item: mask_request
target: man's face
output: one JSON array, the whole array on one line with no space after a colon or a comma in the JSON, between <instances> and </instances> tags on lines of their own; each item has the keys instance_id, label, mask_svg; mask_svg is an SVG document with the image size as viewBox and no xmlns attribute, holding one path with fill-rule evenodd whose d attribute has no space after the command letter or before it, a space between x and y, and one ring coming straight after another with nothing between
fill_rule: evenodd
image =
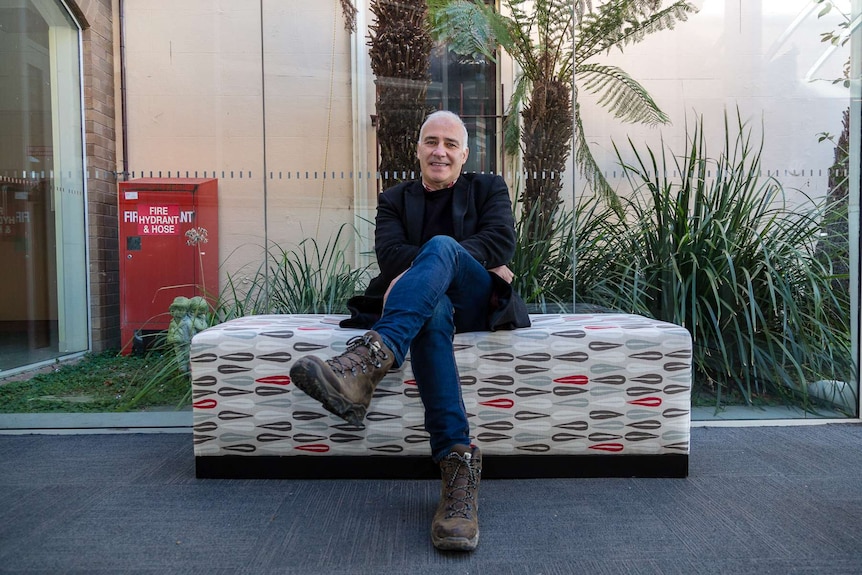
<instances>
[{"instance_id":1,"label":"man's face","mask_svg":"<svg viewBox=\"0 0 862 575\"><path fill-rule=\"evenodd\" d=\"M460 123L453 118L440 117L429 120L420 134L420 138L417 148L417 154L423 179L426 185L433 190L446 188L457 179L468 156L468 151L463 140L463 129Z\"/></svg>"}]
</instances>

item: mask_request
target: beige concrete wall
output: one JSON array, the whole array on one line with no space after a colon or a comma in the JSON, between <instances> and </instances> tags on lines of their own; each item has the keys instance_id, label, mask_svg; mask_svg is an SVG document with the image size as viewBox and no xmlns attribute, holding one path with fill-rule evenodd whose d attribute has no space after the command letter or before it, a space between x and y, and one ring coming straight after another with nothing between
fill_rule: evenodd
<instances>
[{"instance_id":1,"label":"beige concrete wall","mask_svg":"<svg viewBox=\"0 0 862 575\"><path fill-rule=\"evenodd\" d=\"M125 0L128 156L132 175L213 175L220 178L220 250L224 273L233 273L245 266L254 270L261 260L262 247L267 240L288 248L311 236L324 243L340 224L352 221L353 183L348 174L352 171L352 131L350 61L350 36L343 29L337 4L298 1L264 2L262 19L258 0L203 1Z\"/></svg>"},{"instance_id":2,"label":"beige concrete wall","mask_svg":"<svg viewBox=\"0 0 862 575\"><path fill-rule=\"evenodd\" d=\"M138 175L216 172L221 180L221 252L227 271L258 260L265 239L287 248L310 236L325 242L339 225L353 222L353 209L360 205L365 216L373 218L375 186L350 178L355 169L374 170L374 137L369 115L373 112L374 88L367 61L351 64L351 51L366 52L367 31L361 27L357 40L345 32L338 2L231 0L211 1L125 0L129 168ZM583 89L580 94L587 139L605 174L625 193L612 143L626 144L626 138L658 148L662 138L675 151L684 149L686 120L704 113L711 151L720 152L724 109L734 112L737 104L759 133L761 118L765 129L764 168L781 175L784 184L817 195L824 191L833 148L816 142L818 131L837 133L849 96L843 88L805 80L806 73L822 54L819 32L835 28L835 19L819 19L811 11L796 21L811 2L762 0L749 3L703 0L701 12L672 30L658 32L635 46L595 58L604 63L619 65L640 81L669 115L672 123L659 129L617 122ZM504 57L499 65L504 92L511 95L515 67ZM827 61L818 74L825 77L839 73L846 51ZM570 168L566 175L567 189L581 194L583 184ZM366 107L357 106L358 94L367 98Z\"/></svg>"}]
</instances>

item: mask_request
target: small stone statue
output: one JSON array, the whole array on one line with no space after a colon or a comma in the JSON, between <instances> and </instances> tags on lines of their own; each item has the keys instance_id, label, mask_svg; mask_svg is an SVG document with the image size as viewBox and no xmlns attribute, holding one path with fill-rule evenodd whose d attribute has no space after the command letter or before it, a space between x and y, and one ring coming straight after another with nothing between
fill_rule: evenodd
<instances>
[{"instance_id":1,"label":"small stone statue","mask_svg":"<svg viewBox=\"0 0 862 575\"><path fill-rule=\"evenodd\" d=\"M190 307L191 301L185 297L179 296L174 299L169 308L172 318L168 329L167 340L168 344L172 346L177 360L177 365L182 373L187 373L190 371L189 360L189 355L191 339L194 334L194 328L193 321L190 311Z\"/></svg>"},{"instance_id":2,"label":"small stone statue","mask_svg":"<svg viewBox=\"0 0 862 575\"><path fill-rule=\"evenodd\" d=\"M190 299L189 310L192 320L193 335L209 327L208 321L209 305L203 296L196 296Z\"/></svg>"}]
</instances>

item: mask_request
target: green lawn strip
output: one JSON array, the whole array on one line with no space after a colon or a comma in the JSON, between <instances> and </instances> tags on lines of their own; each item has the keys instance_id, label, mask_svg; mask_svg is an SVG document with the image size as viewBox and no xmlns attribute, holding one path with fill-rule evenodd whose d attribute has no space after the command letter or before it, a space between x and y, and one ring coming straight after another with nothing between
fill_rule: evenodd
<instances>
[{"instance_id":1,"label":"green lawn strip","mask_svg":"<svg viewBox=\"0 0 862 575\"><path fill-rule=\"evenodd\" d=\"M112 350L99 353L86 355L78 361L58 364L53 371L35 374L31 379L0 383L0 413L78 413L123 411L123 405L151 380L161 361L157 353L144 356L123 356ZM135 410L146 410L154 408L175 409L188 391L188 382L175 379L153 387L142 402L135 406Z\"/></svg>"}]
</instances>

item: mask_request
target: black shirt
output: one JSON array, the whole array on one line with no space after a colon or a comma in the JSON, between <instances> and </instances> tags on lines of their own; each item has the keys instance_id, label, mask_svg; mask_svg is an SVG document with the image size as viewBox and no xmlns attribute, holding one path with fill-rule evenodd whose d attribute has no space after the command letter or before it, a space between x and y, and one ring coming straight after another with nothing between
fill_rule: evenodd
<instances>
[{"instance_id":1,"label":"black shirt","mask_svg":"<svg viewBox=\"0 0 862 575\"><path fill-rule=\"evenodd\" d=\"M444 189L433 191L425 191L424 196L425 200L425 204L421 242L423 244L433 237L439 235L454 236L454 230L452 208L452 203L454 188L450 187Z\"/></svg>"}]
</instances>

